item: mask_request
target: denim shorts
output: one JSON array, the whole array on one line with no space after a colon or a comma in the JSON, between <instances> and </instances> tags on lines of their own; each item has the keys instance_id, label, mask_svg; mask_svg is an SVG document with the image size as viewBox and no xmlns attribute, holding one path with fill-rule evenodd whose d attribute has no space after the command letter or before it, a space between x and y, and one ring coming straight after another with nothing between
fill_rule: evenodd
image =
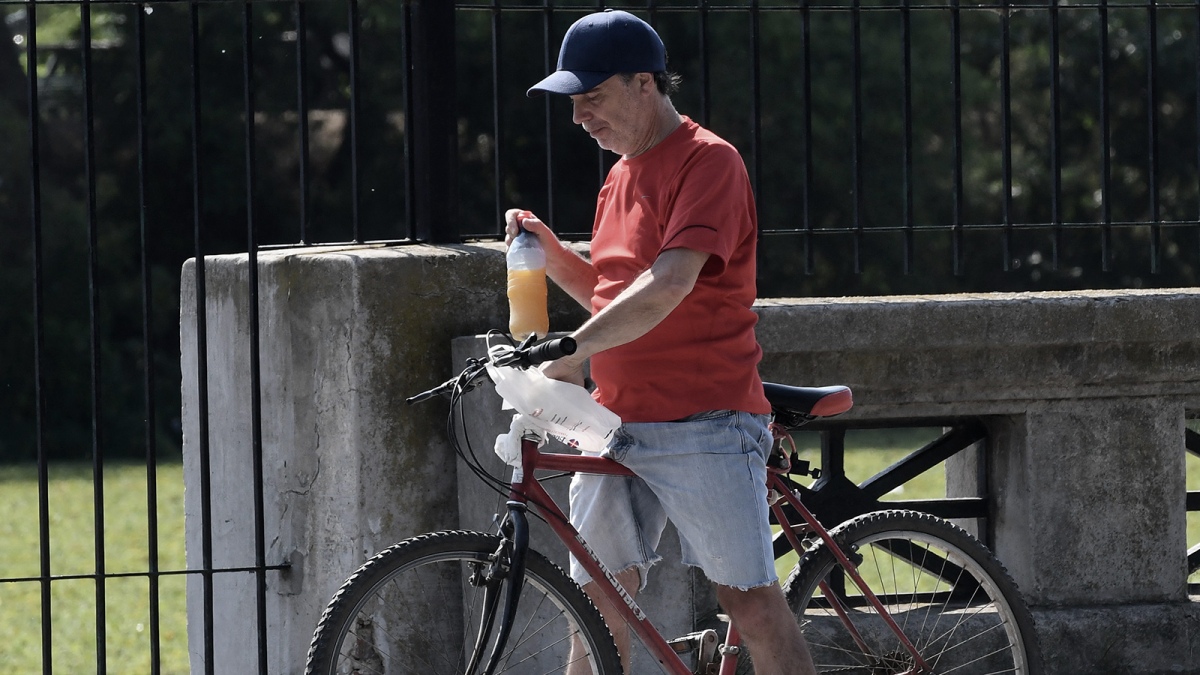
<instances>
[{"instance_id":1,"label":"denim shorts","mask_svg":"<svg viewBox=\"0 0 1200 675\"><path fill-rule=\"evenodd\" d=\"M602 562L614 574L638 567L644 589L649 567L662 558L655 552L668 518L679 533L683 564L699 567L712 582L745 590L776 582L765 482L766 462L772 443L768 416L725 410L697 414L676 422L626 424L619 428L603 454L629 467L637 477L575 474L570 487L570 519ZM590 578L573 557L570 575L584 585Z\"/></svg>"}]
</instances>

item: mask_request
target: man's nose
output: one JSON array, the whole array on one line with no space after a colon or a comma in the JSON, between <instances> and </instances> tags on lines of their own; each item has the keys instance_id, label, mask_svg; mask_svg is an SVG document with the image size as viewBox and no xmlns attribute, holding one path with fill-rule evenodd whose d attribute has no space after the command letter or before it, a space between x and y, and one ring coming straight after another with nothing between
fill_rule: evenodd
<instances>
[{"instance_id":1,"label":"man's nose","mask_svg":"<svg viewBox=\"0 0 1200 675\"><path fill-rule=\"evenodd\" d=\"M573 115L572 119L574 124L581 125L586 121L591 118L591 113L587 110L586 105L576 101L572 101L573 111Z\"/></svg>"}]
</instances>

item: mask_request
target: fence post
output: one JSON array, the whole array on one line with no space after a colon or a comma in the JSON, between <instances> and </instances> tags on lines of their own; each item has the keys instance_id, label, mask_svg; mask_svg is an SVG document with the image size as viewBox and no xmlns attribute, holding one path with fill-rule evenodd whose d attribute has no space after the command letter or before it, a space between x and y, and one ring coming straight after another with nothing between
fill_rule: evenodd
<instances>
[{"instance_id":1,"label":"fence post","mask_svg":"<svg viewBox=\"0 0 1200 675\"><path fill-rule=\"evenodd\" d=\"M459 237L455 206L455 194L457 146L455 103L455 15L454 3L437 0L413 0L410 38L412 49L411 83L412 91L412 132L411 147L415 157L415 167L422 167L413 179L416 225L416 236L423 241L433 243L459 243Z\"/></svg>"}]
</instances>

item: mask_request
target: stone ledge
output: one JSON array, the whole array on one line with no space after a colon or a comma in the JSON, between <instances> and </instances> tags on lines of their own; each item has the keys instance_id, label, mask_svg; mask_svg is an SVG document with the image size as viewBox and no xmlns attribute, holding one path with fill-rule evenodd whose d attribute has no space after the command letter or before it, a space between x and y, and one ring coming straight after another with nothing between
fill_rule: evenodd
<instances>
[{"instance_id":1,"label":"stone ledge","mask_svg":"<svg viewBox=\"0 0 1200 675\"><path fill-rule=\"evenodd\" d=\"M1080 608L1033 608L1045 659L1045 673L1052 674L1085 673L1092 675L1172 675L1200 673L1200 598L1193 598L1192 602L1145 605L1123 605Z\"/></svg>"},{"instance_id":2,"label":"stone ledge","mask_svg":"<svg viewBox=\"0 0 1200 675\"><path fill-rule=\"evenodd\" d=\"M766 377L807 384L847 384L856 390L857 405L849 418L868 419L1015 414L1038 402L1105 398L1178 397L1186 407L1200 407L1200 288L1145 291L1089 291L1052 293L759 300L758 337L765 353L762 369Z\"/></svg>"},{"instance_id":3,"label":"stone ledge","mask_svg":"<svg viewBox=\"0 0 1200 675\"><path fill-rule=\"evenodd\" d=\"M1195 319L1200 316L1200 288L1022 293L999 293L835 298L792 298L760 299L756 304L763 316L779 310L804 313L811 321L811 331L785 334L775 330L760 333L759 340L768 351L775 346L800 342L815 350L866 349L917 344L927 348L976 345L979 334L1007 345L1068 345L1094 341L1127 343L1171 341L1196 342ZM854 320L855 313L867 311L891 331L887 336L878 334ZM814 337L837 336L838 342L809 342L808 334Z\"/></svg>"}]
</instances>

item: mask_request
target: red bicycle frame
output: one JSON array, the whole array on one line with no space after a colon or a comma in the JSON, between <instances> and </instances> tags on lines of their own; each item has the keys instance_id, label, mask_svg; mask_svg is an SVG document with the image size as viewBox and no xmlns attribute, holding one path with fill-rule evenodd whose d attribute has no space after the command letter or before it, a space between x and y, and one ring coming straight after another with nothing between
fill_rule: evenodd
<instances>
[{"instance_id":1,"label":"red bicycle frame","mask_svg":"<svg viewBox=\"0 0 1200 675\"><path fill-rule=\"evenodd\" d=\"M555 533L593 579L607 579L609 583L596 585L637 635L666 672L672 675L691 675L692 671L675 652L635 601L598 559L556 503L536 479L535 472L543 470L608 475L633 476L633 472L616 461L603 457L539 452L536 440L522 439L522 468L514 472L510 495L512 501L535 506ZM901 641L914 660L915 668L912 673L929 672L929 668L916 649L859 574L856 566L835 543L829 533L800 501L777 472L768 472L768 487L782 496L800 515L809 530L819 536L867 599ZM728 628L719 675L734 675L740 637L731 622ZM822 589L849 632L864 651L868 651L866 644L856 630L847 610L823 582ZM797 552L805 550L777 500L771 507L787 538Z\"/></svg>"}]
</instances>

